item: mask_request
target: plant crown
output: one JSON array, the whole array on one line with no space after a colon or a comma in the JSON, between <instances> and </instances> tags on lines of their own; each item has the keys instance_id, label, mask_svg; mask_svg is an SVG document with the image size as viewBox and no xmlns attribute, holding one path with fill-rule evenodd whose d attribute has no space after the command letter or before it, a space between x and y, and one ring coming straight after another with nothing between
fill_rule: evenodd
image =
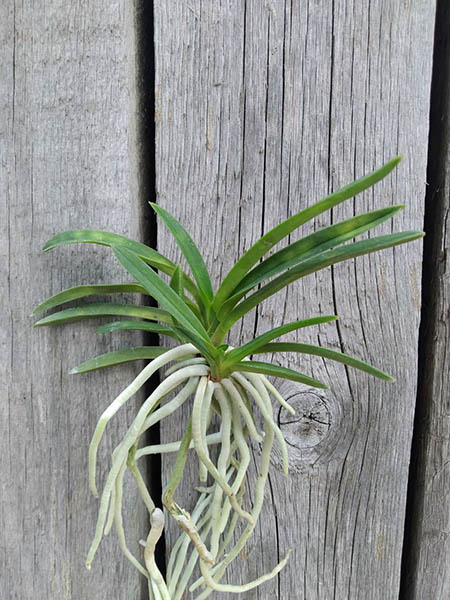
<instances>
[{"instance_id":1,"label":"plant crown","mask_svg":"<svg viewBox=\"0 0 450 600\"><path fill-rule=\"evenodd\" d=\"M187 231L162 206L151 205L174 237L191 271L193 278L170 260L152 248L117 234L94 230L71 230L58 234L44 245L45 252L62 245L83 242L109 246L136 283L101 285L84 285L70 288L51 297L36 308L34 315L67 302L97 294L135 292L152 296L162 308L110 303L94 303L53 313L37 322L37 326L61 324L89 317L110 316L134 317L140 320L115 321L99 328L98 332L111 332L123 329L137 329L166 335L184 343L191 342L208 361L213 379L220 380L242 369L248 356L259 353L298 352L334 359L388 381L393 380L380 370L343 354L319 347L292 343L274 344L269 342L291 331L337 319L334 315L305 319L277 327L230 351L224 340L233 325L263 301L298 279L340 262L417 239L425 235L420 230L384 235L346 244L351 240L391 218L405 206L399 205L372 211L323 228L294 242L264 259L265 255L279 242L308 221L369 188L389 174L401 159L396 157L374 172L359 179L289 218L269 231L242 256L227 274L215 294L204 260ZM160 347L142 347L110 353L88 361L72 370L74 374L129 361L156 357L167 349ZM326 387L321 383L289 369L258 361L251 368L256 372L273 375L319 387ZM156 270L171 277L168 284Z\"/></svg>"}]
</instances>

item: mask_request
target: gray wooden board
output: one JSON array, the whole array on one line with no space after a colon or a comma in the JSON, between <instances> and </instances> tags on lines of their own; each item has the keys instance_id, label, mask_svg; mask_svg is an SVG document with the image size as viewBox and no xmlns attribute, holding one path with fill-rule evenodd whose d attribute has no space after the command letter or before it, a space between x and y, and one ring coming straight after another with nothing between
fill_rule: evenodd
<instances>
[{"instance_id":1,"label":"gray wooden board","mask_svg":"<svg viewBox=\"0 0 450 600\"><path fill-rule=\"evenodd\" d=\"M379 233L421 228L423 215L434 2L408 2L313 2L253 1L206 3L196 0L184 3L168 0L155 4L156 110L156 156L158 201L186 225L200 247L216 283L257 237L281 220L402 152L405 160L392 176L372 190L303 228L302 234L343 217L395 203L406 203L406 209L391 223L380 227ZM333 391L314 397L299 389L295 400L302 411L298 431L288 430L294 446L291 475L286 480L274 463L266 495L266 505L258 527L242 558L235 562L228 579L239 584L270 570L289 548L295 549L288 565L279 577L246 594L244 598L293 598L301 600L394 599L398 596L408 466L416 388L417 334L420 305L421 246L418 242L321 272L300 282L261 307L232 331L231 342L244 341L274 325L315 314L339 313L340 323L303 332L300 339L343 350L374 363L398 378L392 386L319 360L281 356L278 362L303 370L330 383ZM180 437L187 418L187 410L163 426L163 439ZM158 232L159 249L174 259L180 254L162 225ZM197 480L194 469L180 490L180 501L189 508ZM330 424L324 429L314 425L315 415L326 414ZM164 458L163 477L167 478L173 461ZM174 541L175 529L168 527L168 544Z\"/></svg>"},{"instance_id":2,"label":"gray wooden board","mask_svg":"<svg viewBox=\"0 0 450 600\"><path fill-rule=\"evenodd\" d=\"M136 372L135 366L80 376L67 375L70 368L88 358L111 349L129 345L131 338L126 335L114 338L94 335L94 323L74 324L66 327L32 330L31 310L49 295L76 284L128 280L107 248L71 246L43 255L40 250L47 239L66 228L97 227L139 237L133 122L133 31L128 4L119 0L75 4L61 0L22 3L8 0L0 6L1 58L0 63L1 143L0 206L2 288L1 367L0 456L2 479L0 490L0 596L6 600L39 598L68 599L141 598L143 582L123 558L114 533L103 543L90 573L83 566L95 526L98 502L90 495L87 482L87 448L98 416ZM129 512L129 545L137 553L139 537L147 535L143 512L133 492L125 503ZM100 478L105 478L107 458L135 408L132 403L108 429L101 451Z\"/></svg>"},{"instance_id":3,"label":"gray wooden board","mask_svg":"<svg viewBox=\"0 0 450 600\"><path fill-rule=\"evenodd\" d=\"M424 328L421 369L421 384L419 388L417 412L417 433L414 456L416 460L412 473L414 477L411 488L411 532L405 565L404 598L414 600L428 599L445 600L450 597L450 549L449 530L450 504L449 500L450 450L449 406L450 398L449 361L450 333L449 328L450 302L449 258L448 253L450 233L449 213L450 165L450 59L449 53L450 6L442 2L437 13L437 26L433 88L433 103L431 115L430 157L428 174L427 215L427 253L425 265L424 316Z\"/></svg>"}]
</instances>

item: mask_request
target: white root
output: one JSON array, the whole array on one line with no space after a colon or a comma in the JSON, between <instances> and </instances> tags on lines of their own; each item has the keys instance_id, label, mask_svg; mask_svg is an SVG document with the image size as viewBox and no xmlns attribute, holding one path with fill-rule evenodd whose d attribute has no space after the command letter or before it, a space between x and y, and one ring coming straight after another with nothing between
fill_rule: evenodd
<instances>
[{"instance_id":1,"label":"white root","mask_svg":"<svg viewBox=\"0 0 450 600\"><path fill-rule=\"evenodd\" d=\"M229 498L231 504L234 510L250 523L253 524L253 519L250 514L243 510L241 506L237 503L236 498L232 489L225 481L207 455L201 439L201 414L207 382L207 378L202 378L196 392L192 413L192 435L196 452L214 479L222 488L225 493Z\"/></svg>"},{"instance_id":2,"label":"white root","mask_svg":"<svg viewBox=\"0 0 450 600\"><path fill-rule=\"evenodd\" d=\"M167 369L164 374L165 378L177 370L178 370L187 366L191 366L201 364L206 364L206 360L202 357L193 357L195 358L190 358L186 360L180 361L175 364Z\"/></svg>"},{"instance_id":3,"label":"white root","mask_svg":"<svg viewBox=\"0 0 450 600\"><path fill-rule=\"evenodd\" d=\"M151 497L144 480L137 465L135 461L135 456L128 460L128 465L134 479L140 496L146 507L149 514L152 514L155 508L155 505Z\"/></svg>"},{"instance_id":4,"label":"white root","mask_svg":"<svg viewBox=\"0 0 450 600\"><path fill-rule=\"evenodd\" d=\"M241 413L235 403L232 403L232 430L236 444L240 454L240 463L234 480L232 486L233 492L237 495L240 489L250 462L250 452L247 444L244 439L241 418ZM219 525L219 530L221 534L224 531L229 518L230 509L231 507L229 503L223 507ZM222 394L225 398L225 393L221 384L216 384L216 394L219 399Z\"/></svg>"},{"instance_id":5,"label":"white root","mask_svg":"<svg viewBox=\"0 0 450 600\"><path fill-rule=\"evenodd\" d=\"M125 436L122 442L117 449L117 454L114 463L112 463L102 494L95 533L86 561L86 567L90 570L91 564L101 540L111 493L116 478L122 465L126 460L130 449L136 442L138 438L142 427L148 414L152 411L153 407L159 402L160 398L175 388L185 380L199 375L203 370L203 366L191 366L180 370L174 373L164 380L142 405L137 415Z\"/></svg>"},{"instance_id":6,"label":"white root","mask_svg":"<svg viewBox=\"0 0 450 600\"><path fill-rule=\"evenodd\" d=\"M260 379L267 389L274 397L290 414L295 415L295 410L282 396L274 385L269 381L265 375L260 374L259 377Z\"/></svg>"},{"instance_id":7,"label":"white root","mask_svg":"<svg viewBox=\"0 0 450 600\"><path fill-rule=\"evenodd\" d=\"M183 574L179 581L174 594L173 600L180 600L184 597L185 599L186 588L195 566L198 561L199 557L198 553L194 549L191 554L191 555L187 564L183 570ZM211 527L211 522L209 521L204 528L200 530L203 537L207 536Z\"/></svg>"},{"instance_id":8,"label":"white root","mask_svg":"<svg viewBox=\"0 0 450 600\"><path fill-rule=\"evenodd\" d=\"M107 424L117 412L145 383L156 371L169 362L186 355L197 353L197 349L191 344L185 344L163 354L155 359L141 371L141 372L119 395L108 407L99 418L90 444L89 453L89 482L90 488L94 496L98 498L98 491L96 485L96 463L98 448L105 429Z\"/></svg>"},{"instance_id":9,"label":"white root","mask_svg":"<svg viewBox=\"0 0 450 600\"><path fill-rule=\"evenodd\" d=\"M274 438L274 431L269 421L265 418L265 430L264 441L261 453L260 466L255 488L254 503L251 513L255 524L259 516L263 505L265 484L267 480L270 462L270 456ZM255 526L248 525L235 545L213 571L214 575L210 572L214 585L219 585L220 580L229 564L237 557L242 549L245 545ZM209 587L198 596L196 600L204 600L212 593L213 589L209 583ZM192 591L205 582L205 575L193 583L189 589ZM278 565L280 569L285 565L286 558ZM265 400L261 401L265 404Z\"/></svg>"},{"instance_id":10,"label":"white root","mask_svg":"<svg viewBox=\"0 0 450 600\"><path fill-rule=\"evenodd\" d=\"M207 431L211 418L211 402L214 389L213 383L209 382L207 388L202 408L201 417L201 436L202 442L204 446L206 455L209 459L209 453L208 446L206 441L206 437ZM199 460L199 480L203 483L207 481L208 472L205 466L201 460ZM220 432L219 434L222 441L222 436Z\"/></svg>"},{"instance_id":11,"label":"white root","mask_svg":"<svg viewBox=\"0 0 450 600\"><path fill-rule=\"evenodd\" d=\"M250 436L258 442L262 444L262 437L257 431L254 422L253 418L245 404L239 391L234 383L231 379L224 379L221 383L231 397L233 401L237 406L247 426Z\"/></svg>"},{"instance_id":12,"label":"white root","mask_svg":"<svg viewBox=\"0 0 450 600\"><path fill-rule=\"evenodd\" d=\"M121 468L115 483L116 495L116 500L114 508L114 521L119 540L119 544L123 554L140 573L147 577L148 575L146 570L133 555L130 551L126 543L125 533L123 528L122 507L123 483L123 479L126 468L126 462Z\"/></svg>"},{"instance_id":13,"label":"white root","mask_svg":"<svg viewBox=\"0 0 450 600\"><path fill-rule=\"evenodd\" d=\"M136 452L136 460L143 456L157 454L169 453L173 453L178 452L182 441L177 441L164 444L161 444L143 447ZM220 443L221 439L220 432L206 435L205 441L207 445L211 445ZM190 441L189 449L194 449L194 442Z\"/></svg>"},{"instance_id":14,"label":"white root","mask_svg":"<svg viewBox=\"0 0 450 600\"><path fill-rule=\"evenodd\" d=\"M162 534L164 526L164 515L161 509L156 508L151 515L150 519L151 527L150 531L148 535L144 552L144 558L148 573L153 583L155 583L162 600L171 600L166 584L163 577L156 564L154 555L156 544Z\"/></svg>"},{"instance_id":15,"label":"white root","mask_svg":"<svg viewBox=\"0 0 450 600\"><path fill-rule=\"evenodd\" d=\"M169 592L173 595L176 586L182 569L184 564L185 558L190 542L189 536L183 532L178 538L172 549L167 567L167 576L166 576ZM208 509L202 518L202 514L209 505L209 499L206 494L201 494L193 511L191 518L198 531L210 517Z\"/></svg>"},{"instance_id":16,"label":"white root","mask_svg":"<svg viewBox=\"0 0 450 600\"><path fill-rule=\"evenodd\" d=\"M221 584L216 581L215 580L206 564L201 559L200 564L201 571L207 585L213 590L221 592L234 593L240 593L248 591L275 577L284 567L288 561L291 550L289 550L283 560L279 562L273 570L269 573L267 573L252 581L241 585L225 584Z\"/></svg>"},{"instance_id":17,"label":"white root","mask_svg":"<svg viewBox=\"0 0 450 600\"><path fill-rule=\"evenodd\" d=\"M94 494L98 495L95 481L97 452L107 423L127 401L158 369L173 361L179 361L166 370L164 379L142 405L122 441L113 452L111 465L101 498L95 535L85 564L89 569L102 537L115 525L121 549L125 556L148 580L150 600L182 600L196 563L200 560L201 577L188 588L192 592L202 585L207 587L197 596L197 600L204 600L214 591L229 593L244 593L275 577L287 562L290 553L271 571L250 582L240 585L220 582L228 565L237 558L253 531L261 512L273 443L275 436L282 449L285 472L287 472L287 447L279 427L275 424L269 392L288 412L295 412L264 375L233 372L230 377L214 383L209 378L209 367L193 345L187 344L165 353L150 363L104 412L98 421L89 451L90 486ZM173 494L182 475L188 450L194 448L198 458L200 481L206 483L209 474L213 480L212 486L198 488L201 494L191 515L172 500L168 510L183 531L174 545L168 565L166 583L155 562L155 546L164 528L164 513L156 508L137 463L142 456L181 451L169 487ZM126 543L122 514L123 480L128 465L140 495L148 511L151 525L144 551L145 568L131 553ZM194 399L189 427L180 441L137 448L139 441L147 429L177 411L193 394ZM249 436L263 445L251 512L243 509L245 478L250 462ZM264 433L257 432L248 397L254 401L264 420ZM207 434L213 409L221 422L219 433ZM240 516L248 522L233 546L232 542ZM211 444L220 444L217 463L211 460L208 449ZM170 401L164 401L179 385L183 386Z\"/></svg>"},{"instance_id":18,"label":"white root","mask_svg":"<svg viewBox=\"0 0 450 600\"><path fill-rule=\"evenodd\" d=\"M216 397L219 403L222 421L220 430L222 439L220 452L217 463L217 469L219 474L225 482L231 443L230 441L232 418L231 408L227 397L222 392L220 384L210 384L214 389ZM220 529L221 519L220 512L223 493L220 487L216 486L213 494L211 510L212 531L211 535L210 550L211 554L216 557L219 546ZM234 495L235 491L231 488Z\"/></svg>"},{"instance_id":19,"label":"white root","mask_svg":"<svg viewBox=\"0 0 450 600\"><path fill-rule=\"evenodd\" d=\"M273 419L270 398L265 387L261 382L258 375L246 373L247 378L240 373L235 372L231 375L235 379L250 393L262 414L264 418L270 425L276 436L281 448L283 460L283 471L285 475L288 475L289 463L287 445L280 429L275 423Z\"/></svg>"},{"instance_id":20,"label":"white root","mask_svg":"<svg viewBox=\"0 0 450 600\"><path fill-rule=\"evenodd\" d=\"M180 392L169 402L154 412L151 413L146 419L140 432L140 436L148 429L160 421L174 412L183 405L186 400L190 397L196 388L198 383L198 377L191 377L188 382ZM209 373L208 367L201 365L197 367L197 374L205 376ZM175 371L177 374L179 371Z\"/></svg>"}]
</instances>

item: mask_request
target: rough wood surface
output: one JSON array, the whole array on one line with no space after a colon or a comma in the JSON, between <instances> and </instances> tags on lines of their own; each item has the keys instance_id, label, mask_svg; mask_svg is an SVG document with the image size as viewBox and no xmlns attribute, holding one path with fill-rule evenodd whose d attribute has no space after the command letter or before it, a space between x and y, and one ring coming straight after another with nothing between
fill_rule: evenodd
<instances>
[{"instance_id":1,"label":"rough wood surface","mask_svg":"<svg viewBox=\"0 0 450 600\"><path fill-rule=\"evenodd\" d=\"M405 158L399 169L375 189L333 211L332 220L397 202L408 205L392 226L395 231L422 227L434 15L434 2L352 2L285 2L281 0L208 3L195 0L185 3L168 0L155 4L156 104L156 156L158 201L186 225L198 243L217 282L236 258L263 232L290 215L401 152ZM360 357L394 374L398 382L391 386L319 360L296 360L286 355L282 364L299 367L331 384L332 391L317 398L304 398L298 389L299 407L305 406L297 435L293 472L286 480L273 465L263 516L242 560L237 561L229 579L242 583L270 570L289 548L295 549L287 568L274 580L246 594L244 598L316 600L370 599L388 600L398 598L409 456L416 389L417 333L420 307L421 245L417 243L356 260L306 279L264 305L233 331L232 341L245 340L280 322L318 314L339 313L339 324L307 332L301 337ZM158 232L159 248L173 258L180 255L163 227ZM329 415L330 427L312 435L315 411ZM179 438L183 423L170 423L162 433L165 439ZM194 474L182 490L187 505L194 498L190 488L198 483ZM318 219L314 227L329 224L329 214ZM171 463L168 459L162 475L166 476ZM391 232L390 222L379 231Z\"/></svg>"},{"instance_id":2,"label":"rough wood surface","mask_svg":"<svg viewBox=\"0 0 450 600\"><path fill-rule=\"evenodd\" d=\"M68 376L70 368L95 354L129 344L127 335L111 343L107 336L95 336L93 323L56 328L32 330L31 309L51 294L76 284L118 281L127 279L108 250L97 247L68 247L43 255L40 248L54 234L68 228L97 227L139 237L139 228L132 124L133 92L132 68L134 57L133 32L127 3L120 0L75 4L61 0L22 2L7 0L0 5L1 58L0 97L1 110L0 237L2 323L0 345L2 352L1 370L0 457L2 478L0 489L0 597L6 600L141 598L141 582L134 569L122 557L114 533L102 546L90 573L83 566L96 521L97 502L89 493L87 482L87 449L98 415L136 372L133 367L81 376ZM126 504L135 521L130 521L130 546L138 553L138 539L148 533L133 495ZM112 424L102 446L102 459L107 458L123 425Z\"/></svg>"},{"instance_id":3,"label":"rough wood surface","mask_svg":"<svg viewBox=\"0 0 450 600\"><path fill-rule=\"evenodd\" d=\"M434 599L445 600L450 597L450 541L449 537L450 517L450 427L449 416L450 394L449 362L450 334L449 326L450 308L449 247L450 233L449 210L450 168L450 5L440 1L437 12L431 116L426 223L427 236L425 249L423 326L421 333L420 373L413 461L411 473L409 517L410 534L407 539L404 573L404 600Z\"/></svg>"}]
</instances>

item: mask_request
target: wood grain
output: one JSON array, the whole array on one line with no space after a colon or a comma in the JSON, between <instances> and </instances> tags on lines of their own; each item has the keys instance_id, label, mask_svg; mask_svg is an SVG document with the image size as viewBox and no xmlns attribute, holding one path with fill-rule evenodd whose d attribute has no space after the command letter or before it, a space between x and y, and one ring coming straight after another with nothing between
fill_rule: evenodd
<instances>
[{"instance_id":1,"label":"wood grain","mask_svg":"<svg viewBox=\"0 0 450 600\"><path fill-rule=\"evenodd\" d=\"M32 330L31 310L49 295L76 284L121 281L128 279L108 250L97 247L68 247L43 255L40 250L47 239L66 228L88 227L111 230L139 238L140 232L133 125L134 95L133 63L134 49L131 4L116 0L75 4L58 0L31 2L4 1L0 6L1 58L0 96L1 110L0 233L2 287L1 366L0 456L2 479L0 490L0 597L10 600L40 598L61 599L141 598L142 582L121 555L114 533L103 544L90 573L83 566L96 521L97 502L89 493L87 482L87 448L98 416L136 371L135 366L80 376L67 375L71 367L98 353L129 345L130 337L95 336L92 323L58 328ZM142 513L132 493L127 502L130 547L138 553L138 539L148 532ZM101 450L103 465L136 406L131 405L109 429Z\"/></svg>"},{"instance_id":2,"label":"wood grain","mask_svg":"<svg viewBox=\"0 0 450 600\"><path fill-rule=\"evenodd\" d=\"M166 1L155 5L156 91L156 156L158 201L186 225L201 249L216 283L256 238L280 221L401 152L405 159L396 173L372 190L303 228L302 234L354 213L403 202L406 210L378 231L422 228L434 9L431 2L371 2L369 6L354 1L315 2L251 1L211 3ZM300 426L295 472L284 480L275 463L267 490L266 507L243 560L237 561L228 579L239 584L272 569L289 547L295 551L280 577L245 595L245 599L294 598L301 600L393 599L398 597L408 468L416 388L417 334L420 308L421 244L416 243L325 270L300 282L248 317L232 332L231 342L248 341L255 333L296 318L338 312L339 326L324 326L302 335L302 339L349 352L394 374L398 383L387 385L322 361L280 356L282 364L301 369L330 383L333 389L319 401L323 411L334 416L327 432L312 448L302 449L303 431ZM158 230L158 247L172 258L180 256L165 229ZM169 424L162 433L166 440L179 437L187 417ZM193 501L192 487L197 484L194 470L180 494L186 505ZM167 459L162 476L167 476L171 462ZM168 533L169 547L174 533Z\"/></svg>"},{"instance_id":3,"label":"wood grain","mask_svg":"<svg viewBox=\"0 0 450 600\"><path fill-rule=\"evenodd\" d=\"M450 301L449 259L448 252L450 234L449 213L450 155L450 6L440 1L437 12L433 76L427 198L426 211L426 236L421 341L419 386L410 487L410 499L408 515L409 534L406 541L403 598L414 600L425 598L444 600L450 597L449 486L450 444L449 412L450 394L449 363L450 333L449 329Z\"/></svg>"}]
</instances>

